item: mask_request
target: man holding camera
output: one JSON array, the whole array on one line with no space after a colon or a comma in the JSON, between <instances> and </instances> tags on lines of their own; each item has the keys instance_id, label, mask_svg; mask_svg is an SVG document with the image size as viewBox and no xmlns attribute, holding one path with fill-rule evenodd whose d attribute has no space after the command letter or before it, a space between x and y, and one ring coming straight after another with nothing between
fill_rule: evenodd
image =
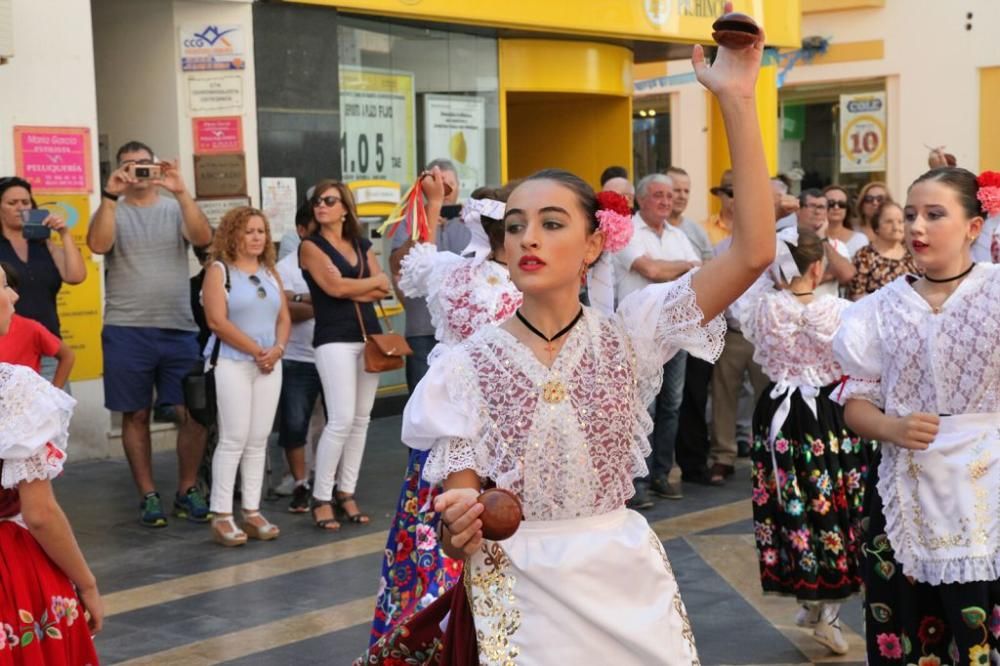
<instances>
[{"instance_id":1,"label":"man holding camera","mask_svg":"<svg viewBox=\"0 0 1000 666\"><path fill-rule=\"evenodd\" d=\"M106 295L103 335L105 405L109 410L122 412L122 443L141 497L140 522L147 527L166 527L167 521L152 476L150 422L154 385L158 404L174 406L180 422L177 439L179 475L174 514L198 523L210 519L207 503L195 483L205 444L205 429L186 413L181 380L200 360L197 329L191 310L188 276L188 245L200 247L210 244L213 230L186 187L176 162L155 161L152 148L133 140L122 146L117 153L118 167L109 178L89 228L87 242L92 252L105 255ZM174 198L161 197L159 187L168 190Z\"/></svg>"}]
</instances>

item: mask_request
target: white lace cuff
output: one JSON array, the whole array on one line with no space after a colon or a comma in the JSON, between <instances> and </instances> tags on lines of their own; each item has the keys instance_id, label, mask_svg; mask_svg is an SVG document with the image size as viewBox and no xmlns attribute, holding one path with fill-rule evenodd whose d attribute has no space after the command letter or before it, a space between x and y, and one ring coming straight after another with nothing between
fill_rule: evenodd
<instances>
[{"instance_id":1,"label":"white lace cuff","mask_svg":"<svg viewBox=\"0 0 1000 666\"><path fill-rule=\"evenodd\" d=\"M442 483L450 474L466 470L473 470L482 478L487 478L486 469L477 464L477 457L472 441L467 439L453 438L440 440L432 447L422 473L423 479L429 483L434 484Z\"/></svg>"},{"instance_id":2,"label":"white lace cuff","mask_svg":"<svg viewBox=\"0 0 1000 666\"><path fill-rule=\"evenodd\" d=\"M855 399L866 400L881 409L884 408L880 379L846 377L838 387L832 393L833 400L841 405L845 405L848 400Z\"/></svg>"},{"instance_id":3,"label":"white lace cuff","mask_svg":"<svg viewBox=\"0 0 1000 666\"><path fill-rule=\"evenodd\" d=\"M432 284L432 277L439 262L438 254L442 254L435 245L428 243L420 243L413 246L401 261L398 285L401 291L409 298L419 298L426 297ZM454 256L458 256L451 253L445 253Z\"/></svg>"},{"instance_id":4,"label":"white lace cuff","mask_svg":"<svg viewBox=\"0 0 1000 666\"><path fill-rule=\"evenodd\" d=\"M7 460L3 462L0 484L4 489L15 489L19 483L40 480L51 480L58 476L62 471L66 456L64 452L51 444L47 444L33 455L25 459Z\"/></svg>"}]
</instances>

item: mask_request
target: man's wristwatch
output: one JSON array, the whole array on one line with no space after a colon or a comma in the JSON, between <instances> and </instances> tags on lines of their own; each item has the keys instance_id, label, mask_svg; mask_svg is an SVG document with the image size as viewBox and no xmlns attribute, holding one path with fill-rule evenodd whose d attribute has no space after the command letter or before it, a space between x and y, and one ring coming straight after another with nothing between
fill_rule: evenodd
<instances>
[{"instance_id":1,"label":"man's wristwatch","mask_svg":"<svg viewBox=\"0 0 1000 666\"><path fill-rule=\"evenodd\" d=\"M111 193L105 189L101 189L101 195L102 197L116 202L120 199L121 195L116 195Z\"/></svg>"},{"instance_id":2,"label":"man's wristwatch","mask_svg":"<svg viewBox=\"0 0 1000 666\"><path fill-rule=\"evenodd\" d=\"M295 294L291 300L295 303L299 303L303 302L303 295L301 294Z\"/></svg>"}]
</instances>

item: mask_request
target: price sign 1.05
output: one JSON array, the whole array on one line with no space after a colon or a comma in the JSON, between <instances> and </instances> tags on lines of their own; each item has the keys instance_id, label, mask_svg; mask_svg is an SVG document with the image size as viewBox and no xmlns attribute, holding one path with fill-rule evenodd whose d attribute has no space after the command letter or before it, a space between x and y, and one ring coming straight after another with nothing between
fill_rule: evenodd
<instances>
[{"instance_id":1,"label":"price sign 1.05","mask_svg":"<svg viewBox=\"0 0 1000 666\"><path fill-rule=\"evenodd\" d=\"M356 173L362 177L369 177L369 168L373 166L372 176L377 178L384 177L385 159L384 137L382 132L375 133L374 140L370 139L368 134L362 132L352 138L345 131L341 136L341 161L344 172Z\"/></svg>"}]
</instances>

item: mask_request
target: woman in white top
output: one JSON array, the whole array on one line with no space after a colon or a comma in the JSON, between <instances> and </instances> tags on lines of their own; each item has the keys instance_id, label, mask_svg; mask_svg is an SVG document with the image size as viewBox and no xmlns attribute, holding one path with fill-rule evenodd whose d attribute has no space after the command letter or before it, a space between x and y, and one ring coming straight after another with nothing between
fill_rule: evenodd
<instances>
[{"instance_id":1,"label":"woman in white top","mask_svg":"<svg viewBox=\"0 0 1000 666\"><path fill-rule=\"evenodd\" d=\"M848 308L834 343L835 352L849 379L834 395L845 402L846 421L858 434L882 441L876 493L872 492L865 551L867 653L869 664L991 664L1000 643L1000 394L1000 266L973 263L969 250L984 224L975 175L963 169L947 167L928 171L910 186L904 210L907 242L925 276L903 276Z\"/></svg>"},{"instance_id":2,"label":"woman in white top","mask_svg":"<svg viewBox=\"0 0 1000 666\"><path fill-rule=\"evenodd\" d=\"M737 198L732 247L697 273L669 283L650 285L626 297L610 319L579 305L580 279L603 251L613 219L584 180L560 170L544 170L516 186L507 201L505 249L513 280L525 298L515 316L500 326L488 326L436 360L410 400L404 414L403 441L413 448L430 452L424 475L429 482L443 481L446 489L434 502L442 517L446 553L465 560L465 585L460 588L469 600L480 664L613 664L617 666L698 663L691 627L662 545L641 515L623 507L634 492L633 478L644 476L652 424L646 408L661 386L662 364L682 347L704 359L714 359L721 350L724 327L721 311L751 285L774 258L774 212L755 103L755 84L764 42L762 35L753 46L738 50L721 48L711 69L696 45L693 64L699 80L719 98L730 144ZM512 538L498 543L483 538L479 492L488 481L519 496L526 518ZM393 662L392 648L388 647L366 663Z\"/></svg>"},{"instance_id":3,"label":"woman in white top","mask_svg":"<svg viewBox=\"0 0 1000 666\"><path fill-rule=\"evenodd\" d=\"M828 202L827 219L829 223L827 234L829 238L845 243L849 254L849 258L853 259L854 255L863 247L869 243L869 238L863 233L854 230L854 224L850 218L852 213L848 191L841 186L834 184L823 189L823 193Z\"/></svg>"}]
</instances>

